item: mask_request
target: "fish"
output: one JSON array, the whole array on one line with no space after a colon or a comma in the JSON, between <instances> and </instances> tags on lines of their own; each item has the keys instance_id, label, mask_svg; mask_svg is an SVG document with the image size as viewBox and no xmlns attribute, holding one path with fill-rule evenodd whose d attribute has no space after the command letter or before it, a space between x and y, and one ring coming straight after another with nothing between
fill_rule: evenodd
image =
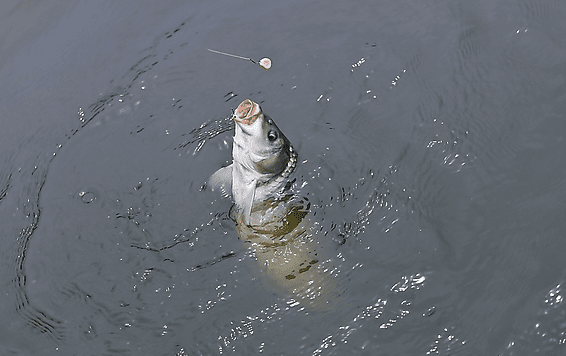
<instances>
[{"instance_id":1,"label":"fish","mask_svg":"<svg viewBox=\"0 0 566 356\"><path fill-rule=\"evenodd\" d=\"M213 190L219 190L225 197L231 197L234 203L229 214L236 223L236 229L241 240L250 243L256 258L272 285L282 291L289 292L311 306L330 305L333 294L332 282L327 282L321 264L325 260L318 243L309 212L311 207L308 199L294 192L292 188L296 178L292 177L297 165L298 153L270 116L265 115L259 104L247 99L240 103L232 116L235 123L235 131L232 150L233 162L229 165L218 170L207 180L207 187Z\"/></svg>"},{"instance_id":2,"label":"fish","mask_svg":"<svg viewBox=\"0 0 566 356\"><path fill-rule=\"evenodd\" d=\"M232 116L236 124L232 150L233 158L233 163L220 169L212 175L207 184L212 190L220 189L226 197L231 195L235 204L231 212L238 222L253 226L261 225L261 220L266 220L252 213L253 208L282 192L288 182L289 175L295 170L298 155L289 141L269 116L265 115L258 104L246 98L238 107Z\"/></svg>"}]
</instances>

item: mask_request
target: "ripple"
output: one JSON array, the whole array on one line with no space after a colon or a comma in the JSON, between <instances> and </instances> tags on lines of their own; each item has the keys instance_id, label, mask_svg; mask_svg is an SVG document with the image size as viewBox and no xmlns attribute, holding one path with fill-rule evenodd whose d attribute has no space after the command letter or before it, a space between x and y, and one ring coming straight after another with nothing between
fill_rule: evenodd
<instances>
[{"instance_id":1,"label":"ripple","mask_svg":"<svg viewBox=\"0 0 566 356\"><path fill-rule=\"evenodd\" d=\"M510 356L527 354L532 355L544 355L561 354L566 348L566 308L563 299L563 286L566 281L562 280L561 282L552 288L543 296L539 302L539 307L534 318L529 318L528 323L525 329L516 333L508 340L505 348L501 355Z\"/></svg>"},{"instance_id":2,"label":"ripple","mask_svg":"<svg viewBox=\"0 0 566 356\"><path fill-rule=\"evenodd\" d=\"M523 13L523 16L529 20L538 22L541 20L548 20L554 17L556 14L561 12L564 13L565 7L563 2L555 1L547 1L528 0L519 2L519 7Z\"/></svg>"},{"instance_id":3,"label":"ripple","mask_svg":"<svg viewBox=\"0 0 566 356\"><path fill-rule=\"evenodd\" d=\"M325 337L317 348L313 351L312 355L322 355L328 350L336 354L343 354L348 350L352 351L350 344L370 354L374 354L380 348L379 341L388 339L390 329L401 331L404 327L400 321L413 314L413 301L416 297L416 292L424 287L426 278L423 274L417 273L411 276L404 276L390 287L390 293L388 297L375 298L375 302L358 308L360 310L347 324L338 326L333 333ZM371 339L372 342L362 341Z\"/></svg>"},{"instance_id":4,"label":"ripple","mask_svg":"<svg viewBox=\"0 0 566 356\"><path fill-rule=\"evenodd\" d=\"M93 203L99 196L99 193L95 190L91 188L91 189L86 190L82 190L77 193L78 198L84 203L87 204Z\"/></svg>"}]
</instances>

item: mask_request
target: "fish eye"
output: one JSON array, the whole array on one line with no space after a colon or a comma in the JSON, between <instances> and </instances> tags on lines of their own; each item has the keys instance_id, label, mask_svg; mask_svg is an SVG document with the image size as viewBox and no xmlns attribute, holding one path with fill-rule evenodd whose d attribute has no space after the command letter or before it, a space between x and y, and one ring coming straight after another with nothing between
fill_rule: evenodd
<instances>
[{"instance_id":1,"label":"fish eye","mask_svg":"<svg viewBox=\"0 0 566 356\"><path fill-rule=\"evenodd\" d=\"M267 137L270 142L271 142L275 141L278 137L278 135L276 131L272 130L271 129L268 133Z\"/></svg>"}]
</instances>

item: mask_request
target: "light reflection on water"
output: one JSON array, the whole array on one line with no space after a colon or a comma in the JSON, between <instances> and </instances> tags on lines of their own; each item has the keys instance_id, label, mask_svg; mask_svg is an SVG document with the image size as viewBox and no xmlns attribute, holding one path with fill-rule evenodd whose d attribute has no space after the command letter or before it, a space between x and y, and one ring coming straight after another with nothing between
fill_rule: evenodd
<instances>
[{"instance_id":1,"label":"light reflection on water","mask_svg":"<svg viewBox=\"0 0 566 356\"><path fill-rule=\"evenodd\" d=\"M79 69L94 68L101 78L81 85L98 95L75 94L73 101L56 91L74 91L74 69L58 69L47 82L55 86L48 91L42 82L3 97L3 116L14 133L2 133L4 152L0 173L0 209L6 237L2 241L2 283L5 287L3 319L12 321L0 327L1 352L77 354L86 349L93 354L354 354L523 354L544 354L564 348L563 255L564 168L558 163L564 152L563 132L566 46L562 38L564 6L559 3L525 1L512 6L501 2L471 5L457 2L427 6L394 2L343 7L339 4L290 4L268 9L252 3L226 12L219 6L200 10L175 4L192 15L167 13L155 27L148 25L143 36L124 32L132 22L157 18L150 6L113 27L125 47L121 57L97 57L97 64L76 64ZM240 101L248 97L262 104L299 152L296 185L312 204L310 215L326 255L321 272L336 282L336 307L325 312L310 309L292 295L270 288L247 245L239 240L229 215L230 201L201 188L209 175L229 161L233 124L227 117ZM207 46L256 58L268 55L275 63L269 73L245 62L206 52ZM258 31L253 19L260 15L271 20L271 26ZM38 123L30 129L21 130L17 118ZM99 41L114 41L106 32ZM75 15L87 6L77 3Z\"/></svg>"}]
</instances>

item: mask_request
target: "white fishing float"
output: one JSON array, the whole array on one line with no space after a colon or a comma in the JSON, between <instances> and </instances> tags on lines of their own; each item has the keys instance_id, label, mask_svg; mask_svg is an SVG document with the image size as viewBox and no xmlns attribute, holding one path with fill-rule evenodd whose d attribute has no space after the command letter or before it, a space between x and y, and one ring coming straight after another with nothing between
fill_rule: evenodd
<instances>
[{"instance_id":1,"label":"white fishing float","mask_svg":"<svg viewBox=\"0 0 566 356\"><path fill-rule=\"evenodd\" d=\"M251 61L252 63L257 64L261 67L266 70L270 69L272 65L272 63L271 59L267 58L263 58L258 62L257 62L250 58L236 55L218 51L210 49L207 50L211 51L211 52L220 54L233 57Z\"/></svg>"}]
</instances>

